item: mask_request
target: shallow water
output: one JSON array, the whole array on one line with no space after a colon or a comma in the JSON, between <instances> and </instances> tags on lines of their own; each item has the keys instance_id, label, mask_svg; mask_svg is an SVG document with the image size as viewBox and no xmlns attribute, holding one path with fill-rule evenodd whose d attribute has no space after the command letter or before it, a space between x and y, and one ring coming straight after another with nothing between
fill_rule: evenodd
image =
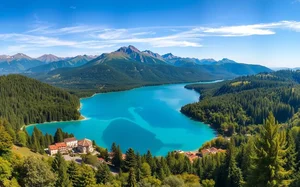
<instances>
[{"instance_id":1,"label":"shallow water","mask_svg":"<svg viewBox=\"0 0 300 187\"><path fill-rule=\"evenodd\" d=\"M96 141L99 146L110 149L112 143L115 142L120 145L124 152L130 147L139 152L144 154L149 148L153 155L166 155L167 152L174 150L192 151L198 149L203 143L212 139L215 137L215 132L208 125L198 122L192 120L180 113L180 108L186 104L198 101L199 94L192 90L188 90L184 88L185 84L173 84L167 85L144 87L126 91L97 94L92 97L81 99L82 106L80 110L81 114L87 118L86 120L78 121L60 122L56 122L32 125L26 128L29 133L32 133L33 127L36 126L44 133L54 134L57 128L61 128L66 132L74 134L77 139L88 138Z\"/></svg>"}]
</instances>

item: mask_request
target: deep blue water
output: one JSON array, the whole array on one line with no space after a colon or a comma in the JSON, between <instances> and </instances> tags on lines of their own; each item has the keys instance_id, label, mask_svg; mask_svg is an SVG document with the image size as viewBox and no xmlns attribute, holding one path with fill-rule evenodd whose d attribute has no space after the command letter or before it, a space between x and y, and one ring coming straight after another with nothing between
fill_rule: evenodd
<instances>
[{"instance_id":1,"label":"deep blue water","mask_svg":"<svg viewBox=\"0 0 300 187\"><path fill-rule=\"evenodd\" d=\"M180 108L186 104L198 101L199 94L192 90L184 89L185 84L173 84L171 85L166 85L146 87L139 88L127 91L97 94L92 97L81 99L82 106L80 110L81 114L86 117L86 120L79 121L57 122L38 124L34 125L44 133L54 134L57 128L62 128L64 132L73 133L78 139L85 138L95 140L98 145L110 149L112 143L115 142L120 145L124 152L130 147L139 152L144 154L149 148L153 155L166 155L167 151L178 150L190 151L198 149L203 143L212 139L215 137L215 132L208 125L198 122L192 120L180 113ZM31 134L34 126L29 126L25 129Z\"/></svg>"}]
</instances>

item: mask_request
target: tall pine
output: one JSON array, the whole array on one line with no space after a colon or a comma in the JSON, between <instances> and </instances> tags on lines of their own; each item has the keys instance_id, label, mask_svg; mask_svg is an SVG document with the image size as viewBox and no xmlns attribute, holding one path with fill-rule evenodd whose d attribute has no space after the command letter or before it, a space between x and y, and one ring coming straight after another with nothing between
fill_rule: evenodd
<instances>
[{"instance_id":1,"label":"tall pine","mask_svg":"<svg viewBox=\"0 0 300 187\"><path fill-rule=\"evenodd\" d=\"M285 134L279 132L279 125L276 123L274 115L270 113L262 129L258 138L255 143L254 148L255 152L255 156L251 157L252 161L250 166L251 170L250 174L248 178L248 186L268 187L279 186L288 186L291 182L291 180L287 180L288 176L291 172L284 169L286 162L285 158L286 152L286 147Z\"/></svg>"}]
</instances>

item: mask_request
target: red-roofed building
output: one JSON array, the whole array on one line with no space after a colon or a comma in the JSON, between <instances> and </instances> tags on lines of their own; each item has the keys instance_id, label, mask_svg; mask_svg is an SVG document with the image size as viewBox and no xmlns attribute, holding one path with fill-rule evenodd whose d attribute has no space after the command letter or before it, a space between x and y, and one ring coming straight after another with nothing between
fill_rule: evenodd
<instances>
[{"instance_id":1,"label":"red-roofed building","mask_svg":"<svg viewBox=\"0 0 300 187\"><path fill-rule=\"evenodd\" d=\"M226 152L226 150L220 149L214 148L216 147L212 147L210 148L209 148L201 150L201 155L204 156L208 154L215 154L219 152L224 152L222 153Z\"/></svg>"},{"instance_id":2,"label":"red-roofed building","mask_svg":"<svg viewBox=\"0 0 300 187\"><path fill-rule=\"evenodd\" d=\"M51 156L57 154L58 152L58 147L54 145L49 145L48 147L49 153Z\"/></svg>"},{"instance_id":3,"label":"red-roofed building","mask_svg":"<svg viewBox=\"0 0 300 187\"><path fill-rule=\"evenodd\" d=\"M66 144L63 142L58 142L60 143L55 143L56 148L57 147L59 152L63 154L68 152L68 150Z\"/></svg>"}]
</instances>

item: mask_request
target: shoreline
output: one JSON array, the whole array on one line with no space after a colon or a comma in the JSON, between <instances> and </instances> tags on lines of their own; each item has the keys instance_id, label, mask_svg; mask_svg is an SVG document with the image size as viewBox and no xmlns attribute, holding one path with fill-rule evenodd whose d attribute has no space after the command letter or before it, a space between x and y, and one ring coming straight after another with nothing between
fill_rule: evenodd
<instances>
[{"instance_id":1,"label":"shoreline","mask_svg":"<svg viewBox=\"0 0 300 187\"><path fill-rule=\"evenodd\" d=\"M201 81L189 82L185 82L169 83L155 84L149 85L151 84L147 85L144 85L131 88L127 89L114 91L112 90L113 91L100 92L96 92L90 96L83 97L79 98L79 100L83 100L86 99L91 98L99 94L113 93L116 92L122 92L138 89L146 87L162 86L166 85L181 84L189 85L190 84L195 84L200 83L198 84L205 83L216 83L224 81L224 79L218 79L216 80L207 80ZM186 89L188 88L183 87Z\"/></svg>"},{"instance_id":2,"label":"shoreline","mask_svg":"<svg viewBox=\"0 0 300 187\"><path fill-rule=\"evenodd\" d=\"M39 124L47 124L61 122L68 122L83 121L90 119L86 117L80 113L80 115L79 119L75 120L59 121L54 121L46 122L38 123ZM19 129L22 130L25 128L37 125L37 123L36 123L34 124L24 125ZM80 111L83 105L80 101L80 106L76 109L79 111Z\"/></svg>"},{"instance_id":3,"label":"shoreline","mask_svg":"<svg viewBox=\"0 0 300 187\"><path fill-rule=\"evenodd\" d=\"M93 97L99 94L111 93L116 92L123 92L132 90L139 89L146 87L160 86L169 85L183 85L196 84L215 83L220 82L225 80L213 80L211 81L203 81L191 82L177 83L173 83L154 85L150 85L142 86L130 89L117 91L104 92L100 93L95 93L92 95L88 97L83 97L79 99L80 103L79 107L77 107L78 112L79 111L82 109L83 105L81 101L85 99L88 99ZM38 124L48 124L60 122L61 123L68 122L72 122L88 120L89 118L86 117L80 113L80 115L79 119L75 120L59 121L54 121L39 123L31 124L27 125L23 125L21 128L22 131L25 128L29 127L34 126ZM203 122L196 120L186 115L180 111L181 114L189 118L194 121L202 123L209 126L214 132L215 136L213 139L217 138L218 134L216 130L217 129L212 128L211 124L207 124ZM201 146L207 142L207 141L200 145L199 144L199 148L192 150L187 150L183 151L186 153L189 152L193 152L198 151ZM184 86L182 87L185 89L186 89ZM178 150L174 150L172 151L176 151ZM199 95L201 94L199 93L198 93ZM209 141L211 141L210 139Z\"/></svg>"}]
</instances>

